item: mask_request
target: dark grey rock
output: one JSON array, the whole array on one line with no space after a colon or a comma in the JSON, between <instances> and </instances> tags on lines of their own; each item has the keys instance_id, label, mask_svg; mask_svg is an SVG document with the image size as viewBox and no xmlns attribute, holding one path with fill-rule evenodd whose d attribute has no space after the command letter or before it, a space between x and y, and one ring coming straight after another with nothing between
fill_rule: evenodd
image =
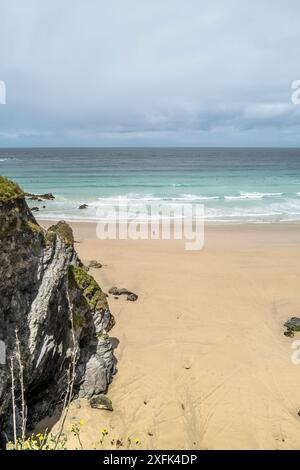
<instances>
[{"instance_id":1,"label":"dark grey rock","mask_svg":"<svg viewBox=\"0 0 300 470\"><path fill-rule=\"evenodd\" d=\"M295 333L296 332L300 331L300 318L298 317L293 317L289 319L284 325L286 327L286 331L284 333L285 336L290 337L294 337Z\"/></svg>"},{"instance_id":2,"label":"dark grey rock","mask_svg":"<svg viewBox=\"0 0 300 470\"><path fill-rule=\"evenodd\" d=\"M133 293L129 293L131 294L127 295L127 301L136 301L138 298L139 297L135 294Z\"/></svg>"},{"instance_id":3,"label":"dark grey rock","mask_svg":"<svg viewBox=\"0 0 300 470\"><path fill-rule=\"evenodd\" d=\"M105 395L101 394L90 399L90 406L93 408L100 409L102 409L113 412L113 408L111 400Z\"/></svg>"},{"instance_id":4,"label":"dark grey rock","mask_svg":"<svg viewBox=\"0 0 300 470\"><path fill-rule=\"evenodd\" d=\"M90 268L99 269L100 269L104 266L101 263L95 260L91 260L89 263L88 267Z\"/></svg>"},{"instance_id":5,"label":"dark grey rock","mask_svg":"<svg viewBox=\"0 0 300 470\"><path fill-rule=\"evenodd\" d=\"M108 290L109 294L116 296L126 295L128 301L135 301L138 299L138 295L124 288L121 288L113 287Z\"/></svg>"},{"instance_id":6,"label":"dark grey rock","mask_svg":"<svg viewBox=\"0 0 300 470\"><path fill-rule=\"evenodd\" d=\"M287 337L294 337L295 334L294 331L290 330L288 330L284 332L284 335Z\"/></svg>"},{"instance_id":7,"label":"dark grey rock","mask_svg":"<svg viewBox=\"0 0 300 470\"><path fill-rule=\"evenodd\" d=\"M86 204L82 204L80 205L79 205L78 209L84 209L88 208L88 205Z\"/></svg>"},{"instance_id":8,"label":"dark grey rock","mask_svg":"<svg viewBox=\"0 0 300 470\"><path fill-rule=\"evenodd\" d=\"M51 193L40 194L38 195L30 193L25 193L25 195L28 199L33 200L41 201L46 200L54 200L55 198L55 196Z\"/></svg>"}]
</instances>

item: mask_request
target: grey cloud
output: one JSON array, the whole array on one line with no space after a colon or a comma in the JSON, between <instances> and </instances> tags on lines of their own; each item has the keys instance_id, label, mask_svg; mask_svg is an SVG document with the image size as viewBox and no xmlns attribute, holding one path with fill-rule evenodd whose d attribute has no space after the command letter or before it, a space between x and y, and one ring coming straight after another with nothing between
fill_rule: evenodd
<instances>
[{"instance_id":1,"label":"grey cloud","mask_svg":"<svg viewBox=\"0 0 300 470\"><path fill-rule=\"evenodd\" d=\"M0 107L0 146L41 145L287 145L300 145L300 128L299 109L291 104L291 82L300 77L299 56L300 32L298 22L300 15L300 3L296 0L254 0L246 5L239 0L188 1L174 0L115 0L108 2L101 0L54 0L41 2L37 0L0 0L1 25L0 32L0 78L7 84L7 105Z\"/></svg>"}]
</instances>

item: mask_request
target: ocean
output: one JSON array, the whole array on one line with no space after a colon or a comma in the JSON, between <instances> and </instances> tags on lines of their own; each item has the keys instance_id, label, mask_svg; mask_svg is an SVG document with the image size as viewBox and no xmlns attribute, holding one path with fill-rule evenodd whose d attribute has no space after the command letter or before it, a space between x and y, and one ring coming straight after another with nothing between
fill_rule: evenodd
<instances>
[{"instance_id":1,"label":"ocean","mask_svg":"<svg viewBox=\"0 0 300 470\"><path fill-rule=\"evenodd\" d=\"M146 203L160 203L172 207L183 203L204 204L206 222L215 223L252 223L293 222L300 221L300 149L240 148L82 148L35 149L0 149L0 174L17 181L25 191L35 193L53 193L56 200L43 202L29 201L30 206L40 206L40 211L36 213L37 218L93 221L97 219L99 209L108 211L120 200L127 200L131 207L143 209ZM88 204L87 208L82 210L78 208L80 204Z\"/></svg>"}]
</instances>

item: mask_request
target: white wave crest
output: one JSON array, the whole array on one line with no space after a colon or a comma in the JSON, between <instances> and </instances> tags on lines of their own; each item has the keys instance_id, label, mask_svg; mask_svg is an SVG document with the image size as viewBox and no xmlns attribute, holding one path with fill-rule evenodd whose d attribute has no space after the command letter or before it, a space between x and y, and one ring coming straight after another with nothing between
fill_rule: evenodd
<instances>
[{"instance_id":1,"label":"white wave crest","mask_svg":"<svg viewBox=\"0 0 300 470\"><path fill-rule=\"evenodd\" d=\"M281 192L240 192L240 195L236 196L225 196L224 199L227 200L258 200L262 199L266 197L279 197L283 195L283 193Z\"/></svg>"}]
</instances>

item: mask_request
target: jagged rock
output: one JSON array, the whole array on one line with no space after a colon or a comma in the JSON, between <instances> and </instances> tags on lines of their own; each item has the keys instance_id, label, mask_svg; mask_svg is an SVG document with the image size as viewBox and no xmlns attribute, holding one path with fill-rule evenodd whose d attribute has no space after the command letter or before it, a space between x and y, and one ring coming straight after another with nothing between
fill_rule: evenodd
<instances>
[{"instance_id":1,"label":"jagged rock","mask_svg":"<svg viewBox=\"0 0 300 470\"><path fill-rule=\"evenodd\" d=\"M90 399L89 403L92 408L101 409L103 409L109 411L113 411L113 408L111 400L106 396L102 394L101 394Z\"/></svg>"},{"instance_id":2,"label":"jagged rock","mask_svg":"<svg viewBox=\"0 0 300 470\"><path fill-rule=\"evenodd\" d=\"M55 196L51 193L42 194L38 195L30 193L25 193L26 198L27 198L31 200L43 201L44 200L54 200L55 198Z\"/></svg>"},{"instance_id":3,"label":"jagged rock","mask_svg":"<svg viewBox=\"0 0 300 470\"><path fill-rule=\"evenodd\" d=\"M39 207L30 207L30 209L32 212L37 211L39 211Z\"/></svg>"},{"instance_id":4,"label":"jagged rock","mask_svg":"<svg viewBox=\"0 0 300 470\"><path fill-rule=\"evenodd\" d=\"M296 317L293 317L287 321L284 325L285 326L287 330L283 334L288 337L292 337L296 334L294 333L300 331L300 318Z\"/></svg>"},{"instance_id":5,"label":"jagged rock","mask_svg":"<svg viewBox=\"0 0 300 470\"><path fill-rule=\"evenodd\" d=\"M74 397L78 396L88 398L105 392L116 370L112 344L107 332L115 325L105 295L94 279L84 270L75 250L72 229L63 221L44 231L37 223L26 203L24 194L18 186L0 176L0 341L6 345L6 364L0 364L0 441L5 442L6 438L12 439L11 381L9 367L9 360L16 346L15 329L18 329L22 358L24 365L24 382L26 402L28 410L28 429L32 429L38 421L51 414L61 403L66 390L66 378L74 348L72 328L73 323L75 335L75 346L78 350L74 388ZM20 393L18 381L16 379L16 408L17 422L20 422ZM19 370L15 364L16 375Z\"/></svg>"},{"instance_id":6,"label":"jagged rock","mask_svg":"<svg viewBox=\"0 0 300 470\"><path fill-rule=\"evenodd\" d=\"M95 260L91 260L93 261L90 261L88 267L91 268L97 269L101 269L103 265L99 262Z\"/></svg>"},{"instance_id":7,"label":"jagged rock","mask_svg":"<svg viewBox=\"0 0 300 470\"><path fill-rule=\"evenodd\" d=\"M88 205L86 204L82 204L80 205L79 205L78 209L84 209L88 208Z\"/></svg>"},{"instance_id":8,"label":"jagged rock","mask_svg":"<svg viewBox=\"0 0 300 470\"><path fill-rule=\"evenodd\" d=\"M113 287L108 290L109 294L116 296L126 295L128 301L135 301L138 299L138 295L124 288L121 288Z\"/></svg>"}]
</instances>

